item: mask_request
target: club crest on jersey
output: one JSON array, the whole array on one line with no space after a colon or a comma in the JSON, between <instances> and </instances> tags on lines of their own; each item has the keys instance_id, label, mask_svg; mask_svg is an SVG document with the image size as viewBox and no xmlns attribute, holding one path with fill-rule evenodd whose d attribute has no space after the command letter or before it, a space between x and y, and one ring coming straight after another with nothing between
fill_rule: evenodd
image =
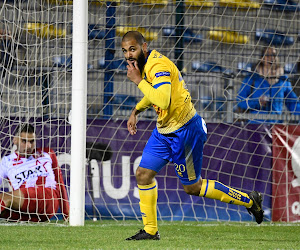
<instances>
[{"instance_id":1,"label":"club crest on jersey","mask_svg":"<svg viewBox=\"0 0 300 250\"><path fill-rule=\"evenodd\" d=\"M170 72L159 72L154 74L156 75L154 76L159 77L166 76L170 76Z\"/></svg>"}]
</instances>

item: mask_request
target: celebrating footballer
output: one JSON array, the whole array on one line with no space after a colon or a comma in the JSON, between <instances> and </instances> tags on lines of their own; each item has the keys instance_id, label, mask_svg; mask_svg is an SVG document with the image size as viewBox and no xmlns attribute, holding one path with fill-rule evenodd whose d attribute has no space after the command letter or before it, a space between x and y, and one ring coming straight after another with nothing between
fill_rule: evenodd
<instances>
[{"instance_id":1,"label":"celebrating footballer","mask_svg":"<svg viewBox=\"0 0 300 250\"><path fill-rule=\"evenodd\" d=\"M223 202L244 206L253 215L259 225L263 221L262 198L261 193L254 191L248 194L227 186L215 180L202 179L200 175L202 166L203 148L207 138L207 130L205 120L197 114L182 76L175 64L159 52L155 50L148 50L148 46L142 34L136 31L129 31L123 36L121 45L124 56L128 64L127 69L127 76L140 90L145 95L131 113L127 123L129 134L134 135L137 131L137 117L139 113L153 106L158 116L157 125L144 148L140 164L136 172L136 178L138 186L140 199L140 207L144 228L126 240L160 240L157 222L157 204L158 192L154 177L168 162L173 162L176 173L182 184L184 190L187 194L219 200Z\"/></svg>"}]
</instances>

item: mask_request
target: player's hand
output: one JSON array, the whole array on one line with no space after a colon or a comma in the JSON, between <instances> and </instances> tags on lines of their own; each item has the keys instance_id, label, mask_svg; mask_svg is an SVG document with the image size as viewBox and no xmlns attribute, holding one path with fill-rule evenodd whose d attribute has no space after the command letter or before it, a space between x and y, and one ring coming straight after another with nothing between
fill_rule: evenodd
<instances>
[{"instance_id":1,"label":"player's hand","mask_svg":"<svg viewBox=\"0 0 300 250\"><path fill-rule=\"evenodd\" d=\"M127 60L128 65L127 66L127 77L133 82L137 85L142 81L141 73L138 67L137 61L135 61Z\"/></svg>"},{"instance_id":2,"label":"player's hand","mask_svg":"<svg viewBox=\"0 0 300 250\"><path fill-rule=\"evenodd\" d=\"M129 118L127 122L127 126L128 130L131 135L135 135L137 131L137 128L136 123L137 125L137 119L135 115L133 113Z\"/></svg>"}]
</instances>

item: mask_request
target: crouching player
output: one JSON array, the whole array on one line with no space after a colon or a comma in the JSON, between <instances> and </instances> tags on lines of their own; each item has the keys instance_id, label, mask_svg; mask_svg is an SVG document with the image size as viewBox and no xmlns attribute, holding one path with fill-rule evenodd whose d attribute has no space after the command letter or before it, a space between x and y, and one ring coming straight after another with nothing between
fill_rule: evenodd
<instances>
[{"instance_id":1,"label":"crouching player","mask_svg":"<svg viewBox=\"0 0 300 250\"><path fill-rule=\"evenodd\" d=\"M46 221L55 215L60 206L65 220L68 218L69 210L69 206L67 194L60 169L54 152L48 149L36 149L35 144L35 134L34 127L29 124L22 124L19 128L13 140L13 142L16 147L16 151L3 158L0 164L0 186L4 178L8 179L13 189L13 192L0 192L0 217L15 221Z\"/></svg>"}]
</instances>

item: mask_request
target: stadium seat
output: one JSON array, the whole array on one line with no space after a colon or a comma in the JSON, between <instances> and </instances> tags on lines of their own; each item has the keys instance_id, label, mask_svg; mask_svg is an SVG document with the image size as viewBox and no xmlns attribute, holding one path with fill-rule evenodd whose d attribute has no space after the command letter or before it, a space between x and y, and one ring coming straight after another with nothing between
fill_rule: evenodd
<instances>
[{"instance_id":1,"label":"stadium seat","mask_svg":"<svg viewBox=\"0 0 300 250\"><path fill-rule=\"evenodd\" d=\"M60 67L71 68L72 66L72 56L57 56L53 57L53 63L55 67Z\"/></svg>"},{"instance_id":2,"label":"stadium seat","mask_svg":"<svg viewBox=\"0 0 300 250\"><path fill-rule=\"evenodd\" d=\"M110 63L108 62L106 66L105 63L105 59L106 58L102 57L98 60L98 67L101 69L105 69L107 67L110 69L114 69L115 71L115 69L123 71L126 71L127 69L127 64L125 60L123 59L115 59Z\"/></svg>"},{"instance_id":3,"label":"stadium seat","mask_svg":"<svg viewBox=\"0 0 300 250\"><path fill-rule=\"evenodd\" d=\"M88 0L88 4L98 5L102 5L107 3L105 2L116 2L118 5L120 2L120 0ZM73 4L73 0L47 0L49 3L57 5L71 5Z\"/></svg>"},{"instance_id":4,"label":"stadium seat","mask_svg":"<svg viewBox=\"0 0 300 250\"><path fill-rule=\"evenodd\" d=\"M122 1L120 0L88 0L89 5L90 4L97 5L102 5L107 3L105 2L113 2L118 4Z\"/></svg>"},{"instance_id":5,"label":"stadium seat","mask_svg":"<svg viewBox=\"0 0 300 250\"><path fill-rule=\"evenodd\" d=\"M71 0L47 0L47 2L51 3L49 4L64 5L72 5L73 3L73 1Z\"/></svg>"},{"instance_id":6,"label":"stadium seat","mask_svg":"<svg viewBox=\"0 0 300 250\"><path fill-rule=\"evenodd\" d=\"M276 30L268 29L267 30L257 29L256 32L255 36L256 40L262 41L269 45L273 45L276 46L280 45L284 45L288 46L294 44L294 38L290 36L285 35L284 33Z\"/></svg>"},{"instance_id":7,"label":"stadium seat","mask_svg":"<svg viewBox=\"0 0 300 250\"><path fill-rule=\"evenodd\" d=\"M253 72L255 65L256 64L252 63L238 62L237 68L240 74L245 75L247 75L253 73ZM284 73L287 74L295 74L297 71L297 64L293 63L286 63L284 66Z\"/></svg>"},{"instance_id":8,"label":"stadium seat","mask_svg":"<svg viewBox=\"0 0 300 250\"><path fill-rule=\"evenodd\" d=\"M187 9L197 9L197 10L202 7L207 8L212 7L214 6L214 2L211 0L185 0L185 5ZM176 4L176 0L173 0L173 3Z\"/></svg>"},{"instance_id":9,"label":"stadium seat","mask_svg":"<svg viewBox=\"0 0 300 250\"><path fill-rule=\"evenodd\" d=\"M54 67L58 67L70 69L72 68L72 56L57 56L53 57L53 65ZM87 69L93 69L93 65L89 64L87 65Z\"/></svg>"},{"instance_id":10,"label":"stadium seat","mask_svg":"<svg viewBox=\"0 0 300 250\"><path fill-rule=\"evenodd\" d=\"M32 34L36 34L36 36L43 38L59 38L66 37L66 30L64 29L57 28L53 25L41 23L25 23L25 28L27 31L28 32Z\"/></svg>"},{"instance_id":11,"label":"stadium seat","mask_svg":"<svg viewBox=\"0 0 300 250\"><path fill-rule=\"evenodd\" d=\"M123 27L120 26L116 28L116 34L121 37L127 33L128 31L133 30L139 31L144 36L147 41L157 40L158 39L158 35L157 32L154 32L148 31L144 28L138 27L129 26Z\"/></svg>"},{"instance_id":12,"label":"stadium seat","mask_svg":"<svg viewBox=\"0 0 300 250\"><path fill-rule=\"evenodd\" d=\"M105 30L98 27L97 25L93 24L89 24L88 27L88 38L89 40L96 39L103 39L105 36Z\"/></svg>"},{"instance_id":13,"label":"stadium seat","mask_svg":"<svg viewBox=\"0 0 300 250\"><path fill-rule=\"evenodd\" d=\"M249 10L253 9L253 10L257 9L261 7L261 4L253 1L247 0L220 0L220 6L236 8L240 10Z\"/></svg>"},{"instance_id":14,"label":"stadium seat","mask_svg":"<svg viewBox=\"0 0 300 250\"><path fill-rule=\"evenodd\" d=\"M272 9L273 10L279 11L292 12L300 11L300 7L298 3L297 3L292 0L264 0L264 2L263 2L265 6Z\"/></svg>"},{"instance_id":15,"label":"stadium seat","mask_svg":"<svg viewBox=\"0 0 300 250\"><path fill-rule=\"evenodd\" d=\"M251 74L254 66L254 64L252 63L238 62L237 67L239 74L246 75Z\"/></svg>"},{"instance_id":16,"label":"stadium seat","mask_svg":"<svg viewBox=\"0 0 300 250\"><path fill-rule=\"evenodd\" d=\"M133 3L141 4L142 7L163 7L167 5L168 4L168 0L128 0L128 2Z\"/></svg>"},{"instance_id":17,"label":"stadium seat","mask_svg":"<svg viewBox=\"0 0 300 250\"><path fill-rule=\"evenodd\" d=\"M203 41L203 37L202 35L193 33L192 29L186 28L183 35L184 42L187 42L198 43ZM176 34L175 27L166 27L164 28L163 29L163 35L165 36L169 36L173 38L176 38Z\"/></svg>"},{"instance_id":18,"label":"stadium seat","mask_svg":"<svg viewBox=\"0 0 300 250\"><path fill-rule=\"evenodd\" d=\"M146 29L138 27L117 27L116 30L116 32L118 36L122 36L127 32L130 30L136 30L142 33L147 40L157 40L158 36L159 35L155 32L152 32L146 31ZM105 30L95 24L90 24L88 27L88 38L89 40L96 39L103 39L105 36Z\"/></svg>"},{"instance_id":19,"label":"stadium seat","mask_svg":"<svg viewBox=\"0 0 300 250\"><path fill-rule=\"evenodd\" d=\"M137 102L136 98L137 97L124 94L117 94L113 95L111 100L111 104L115 104L118 105L117 107L123 110L131 110L136 106Z\"/></svg>"},{"instance_id":20,"label":"stadium seat","mask_svg":"<svg viewBox=\"0 0 300 250\"><path fill-rule=\"evenodd\" d=\"M213 62L200 63L199 61L193 61L192 64L192 70L194 70L198 72L210 72L221 73L223 70L221 66L217 65L217 63Z\"/></svg>"},{"instance_id":21,"label":"stadium seat","mask_svg":"<svg viewBox=\"0 0 300 250\"><path fill-rule=\"evenodd\" d=\"M219 65L215 62L208 62L202 63L198 61L193 61L192 64L192 70L196 71L197 72L205 72L218 73L222 73L230 75L234 73L232 70L226 68Z\"/></svg>"},{"instance_id":22,"label":"stadium seat","mask_svg":"<svg viewBox=\"0 0 300 250\"><path fill-rule=\"evenodd\" d=\"M204 96L200 98L200 101L202 105L203 110L208 111L217 111L221 112L224 111L225 107L225 105L226 101L224 97L217 97L213 98L210 96Z\"/></svg>"},{"instance_id":23,"label":"stadium seat","mask_svg":"<svg viewBox=\"0 0 300 250\"><path fill-rule=\"evenodd\" d=\"M297 63L287 63L286 65L285 63L284 69L284 73L287 74L296 74L297 72Z\"/></svg>"},{"instance_id":24,"label":"stadium seat","mask_svg":"<svg viewBox=\"0 0 300 250\"><path fill-rule=\"evenodd\" d=\"M248 36L242 35L241 36L238 32L227 30L226 28L220 27L216 27L209 31L209 37L210 39L219 41L224 43L237 44L244 44L248 43L249 39Z\"/></svg>"},{"instance_id":25,"label":"stadium seat","mask_svg":"<svg viewBox=\"0 0 300 250\"><path fill-rule=\"evenodd\" d=\"M12 3L16 2L16 0L3 0L0 2ZM22 2L28 2L28 0L22 0Z\"/></svg>"}]
</instances>

